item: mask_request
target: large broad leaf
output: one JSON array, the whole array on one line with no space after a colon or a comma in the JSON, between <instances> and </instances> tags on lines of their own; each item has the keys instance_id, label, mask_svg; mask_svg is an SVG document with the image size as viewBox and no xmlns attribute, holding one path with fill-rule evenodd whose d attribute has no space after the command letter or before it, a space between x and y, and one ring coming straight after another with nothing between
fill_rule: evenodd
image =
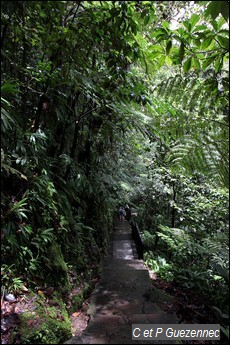
<instances>
[{"instance_id":1,"label":"large broad leaf","mask_svg":"<svg viewBox=\"0 0 230 345\"><path fill-rule=\"evenodd\" d=\"M204 61L202 65L202 68L205 69L213 63L216 59L218 55L219 54L214 54L205 60Z\"/></svg>"},{"instance_id":2,"label":"large broad leaf","mask_svg":"<svg viewBox=\"0 0 230 345\"><path fill-rule=\"evenodd\" d=\"M182 41L180 47L179 52L179 56L180 62L182 62L184 57L185 51L184 43Z\"/></svg>"},{"instance_id":3,"label":"large broad leaf","mask_svg":"<svg viewBox=\"0 0 230 345\"><path fill-rule=\"evenodd\" d=\"M221 13L225 20L228 21L229 17L229 1L221 1Z\"/></svg>"},{"instance_id":4,"label":"large broad leaf","mask_svg":"<svg viewBox=\"0 0 230 345\"><path fill-rule=\"evenodd\" d=\"M214 37L208 37L208 38L204 40L201 46L202 49L205 49L209 47L212 42L213 38Z\"/></svg>"},{"instance_id":5,"label":"large broad leaf","mask_svg":"<svg viewBox=\"0 0 230 345\"><path fill-rule=\"evenodd\" d=\"M217 34L217 38L222 48L227 49L225 50L229 50L229 38L218 35Z\"/></svg>"},{"instance_id":6,"label":"large broad leaf","mask_svg":"<svg viewBox=\"0 0 230 345\"><path fill-rule=\"evenodd\" d=\"M222 14L222 15L226 21L228 21L229 15L229 3L226 1L211 1L206 10L205 15L206 17L210 15L214 20L220 15L218 14Z\"/></svg>"},{"instance_id":7,"label":"large broad leaf","mask_svg":"<svg viewBox=\"0 0 230 345\"><path fill-rule=\"evenodd\" d=\"M192 61L192 65L194 68L199 70L201 67L200 62L197 58L193 58Z\"/></svg>"},{"instance_id":8,"label":"large broad leaf","mask_svg":"<svg viewBox=\"0 0 230 345\"><path fill-rule=\"evenodd\" d=\"M172 45L172 40L169 40L166 45L166 55L169 55Z\"/></svg>"},{"instance_id":9,"label":"large broad leaf","mask_svg":"<svg viewBox=\"0 0 230 345\"><path fill-rule=\"evenodd\" d=\"M195 27L193 31L193 32L197 32L207 30L207 26L205 25L199 25L195 26Z\"/></svg>"},{"instance_id":10,"label":"large broad leaf","mask_svg":"<svg viewBox=\"0 0 230 345\"><path fill-rule=\"evenodd\" d=\"M191 23L187 20L183 21L183 24L190 33L192 28L192 27Z\"/></svg>"},{"instance_id":11,"label":"large broad leaf","mask_svg":"<svg viewBox=\"0 0 230 345\"><path fill-rule=\"evenodd\" d=\"M169 22L163 21L162 24L163 28L168 32L169 30L169 26L170 26Z\"/></svg>"},{"instance_id":12,"label":"large broad leaf","mask_svg":"<svg viewBox=\"0 0 230 345\"><path fill-rule=\"evenodd\" d=\"M187 73L191 67L192 59L192 57L189 57L185 62L183 65L183 69L185 73Z\"/></svg>"},{"instance_id":13,"label":"large broad leaf","mask_svg":"<svg viewBox=\"0 0 230 345\"><path fill-rule=\"evenodd\" d=\"M193 14L189 21L191 24L191 29L193 29L197 23L198 23L200 19L199 15L195 14Z\"/></svg>"},{"instance_id":14,"label":"large broad leaf","mask_svg":"<svg viewBox=\"0 0 230 345\"><path fill-rule=\"evenodd\" d=\"M211 15L212 19L216 19L216 16L217 18L220 12L221 4L221 2L219 1L211 1L207 8L206 12L205 10L205 15L206 17L210 15Z\"/></svg>"},{"instance_id":15,"label":"large broad leaf","mask_svg":"<svg viewBox=\"0 0 230 345\"><path fill-rule=\"evenodd\" d=\"M165 52L164 51L163 48L159 45L151 45L149 48L149 50L154 52L159 51L161 53Z\"/></svg>"},{"instance_id":16,"label":"large broad leaf","mask_svg":"<svg viewBox=\"0 0 230 345\"><path fill-rule=\"evenodd\" d=\"M167 57L166 55L165 62L167 65L167 66L171 66L172 65L172 61L168 55Z\"/></svg>"},{"instance_id":17,"label":"large broad leaf","mask_svg":"<svg viewBox=\"0 0 230 345\"><path fill-rule=\"evenodd\" d=\"M152 37L156 37L157 39L164 38L168 35L166 30L162 28L160 29L158 29L154 31L151 35Z\"/></svg>"},{"instance_id":18,"label":"large broad leaf","mask_svg":"<svg viewBox=\"0 0 230 345\"><path fill-rule=\"evenodd\" d=\"M144 25L147 25L148 24L150 20L150 16L146 16L144 20Z\"/></svg>"},{"instance_id":19,"label":"large broad leaf","mask_svg":"<svg viewBox=\"0 0 230 345\"><path fill-rule=\"evenodd\" d=\"M15 94L19 92L17 84L13 83L9 81L5 82L1 87L1 92L6 92L10 93Z\"/></svg>"},{"instance_id":20,"label":"large broad leaf","mask_svg":"<svg viewBox=\"0 0 230 345\"><path fill-rule=\"evenodd\" d=\"M219 72L223 65L223 60L222 59L220 60L219 58L217 61L216 59L215 65L215 69L216 73L220 73Z\"/></svg>"}]
</instances>

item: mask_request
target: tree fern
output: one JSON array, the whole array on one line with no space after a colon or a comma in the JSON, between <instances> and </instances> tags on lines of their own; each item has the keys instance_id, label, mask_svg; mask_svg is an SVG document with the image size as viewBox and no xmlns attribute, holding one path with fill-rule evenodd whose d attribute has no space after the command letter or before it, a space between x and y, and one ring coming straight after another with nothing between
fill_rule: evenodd
<instances>
[{"instance_id":1,"label":"tree fern","mask_svg":"<svg viewBox=\"0 0 230 345\"><path fill-rule=\"evenodd\" d=\"M185 78L179 75L169 78L166 82L160 83L156 90L158 97L157 103L153 97L154 112L158 113L161 117L161 121L157 123L155 114L153 122L163 129L166 139L170 134L170 148L167 154L167 159L175 168L179 169L183 166L188 172L193 173L195 170L202 171L228 187L228 127L226 109L226 102L229 92L219 93L217 86L213 87L214 83L218 84L219 81L211 69L203 73L193 72L189 74ZM165 126L170 122L170 129ZM166 122L162 127L162 121Z\"/></svg>"}]
</instances>

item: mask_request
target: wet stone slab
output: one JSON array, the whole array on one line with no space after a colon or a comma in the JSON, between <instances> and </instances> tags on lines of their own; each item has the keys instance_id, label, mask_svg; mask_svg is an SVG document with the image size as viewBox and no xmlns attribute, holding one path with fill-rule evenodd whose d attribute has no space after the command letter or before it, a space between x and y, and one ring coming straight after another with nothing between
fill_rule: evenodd
<instances>
[{"instance_id":1,"label":"wet stone slab","mask_svg":"<svg viewBox=\"0 0 230 345\"><path fill-rule=\"evenodd\" d=\"M131 239L131 229L127 221L121 221L116 224L115 231L111 237L111 242L107 257L105 258L100 280L96 285L90 299L89 308L87 312L90 317L90 322L80 338L76 336L64 343L67 344L157 344L162 342L154 340L141 341L132 340L132 324L177 324L176 317L161 310L158 301L159 293L153 289L148 270L142 260L138 260L134 248L134 243ZM174 340L163 343L173 344ZM165 296L161 296L161 299Z\"/></svg>"},{"instance_id":2,"label":"wet stone slab","mask_svg":"<svg viewBox=\"0 0 230 345\"><path fill-rule=\"evenodd\" d=\"M123 317L124 316L109 316L95 315L91 320L83 337L74 337L69 341L65 344L137 344L162 344L162 341L152 340L141 341L136 340L132 340L132 324L136 323L140 324L149 323L155 323L156 320L160 324L166 323L164 317L162 317L162 313L158 312L157 314L145 315L142 314ZM175 344L177 341L165 341L164 344Z\"/></svg>"},{"instance_id":3,"label":"wet stone slab","mask_svg":"<svg viewBox=\"0 0 230 345\"><path fill-rule=\"evenodd\" d=\"M115 271L120 270L118 271L126 269L127 271L132 270L146 270L148 273L148 270L143 261L144 260L136 260L138 259L132 260L128 260L112 259L111 257L107 257L104 261L104 266L103 264L104 269L115 270Z\"/></svg>"},{"instance_id":4,"label":"wet stone slab","mask_svg":"<svg viewBox=\"0 0 230 345\"><path fill-rule=\"evenodd\" d=\"M130 260L134 259L134 257L131 242L130 240L115 240L113 243L113 258L116 259Z\"/></svg>"}]
</instances>

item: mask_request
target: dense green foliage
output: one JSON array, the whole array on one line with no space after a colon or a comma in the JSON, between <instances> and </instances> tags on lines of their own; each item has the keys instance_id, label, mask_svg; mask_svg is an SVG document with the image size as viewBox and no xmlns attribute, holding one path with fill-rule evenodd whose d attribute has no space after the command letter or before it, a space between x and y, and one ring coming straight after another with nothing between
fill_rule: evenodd
<instances>
[{"instance_id":1,"label":"dense green foliage","mask_svg":"<svg viewBox=\"0 0 230 345\"><path fill-rule=\"evenodd\" d=\"M183 1L10 1L2 3L2 99L1 121L2 125L1 173L2 225L2 259L5 269L14 274L4 274L4 283L11 292L23 282L59 286L70 291L69 274L70 268L90 279L104 255L118 204L127 202L138 208L140 226L143 230L147 247L146 262L166 279L175 280L201 291L216 308L226 313L228 285L227 205L228 199L228 1L187 2ZM173 18L181 9L185 10L175 29L170 24Z\"/></svg>"}]
</instances>

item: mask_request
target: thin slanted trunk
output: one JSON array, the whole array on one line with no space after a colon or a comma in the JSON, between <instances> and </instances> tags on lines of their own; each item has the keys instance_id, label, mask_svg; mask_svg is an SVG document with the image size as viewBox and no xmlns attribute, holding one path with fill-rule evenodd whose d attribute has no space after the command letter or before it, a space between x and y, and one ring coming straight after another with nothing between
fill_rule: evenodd
<instances>
[{"instance_id":1,"label":"thin slanted trunk","mask_svg":"<svg viewBox=\"0 0 230 345\"><path fill-rule=\"evenodd\" d=\"M176 198L176 193L175 186L173 183L173 201L172 214L171 223L171 227L174 228L175 226L175 220L176 210L174 204L175 206Z\"/></svg>"},{"instance_id":2,"label":"thin slanted trunk","mask_svg":"<svg viewBox=\"0 0 230 345\"><path fill-rule=\"evenodd\" d=\"M75 125L74 134L72 145L71 151L70 154L70 158L74 158L75 150L77 142L78 135L79 129L79 123L76 121ZM65 180L67 180L69 176L71 169L71 162L67 167L65 176Z\"/></svg>"}]
</instances>

